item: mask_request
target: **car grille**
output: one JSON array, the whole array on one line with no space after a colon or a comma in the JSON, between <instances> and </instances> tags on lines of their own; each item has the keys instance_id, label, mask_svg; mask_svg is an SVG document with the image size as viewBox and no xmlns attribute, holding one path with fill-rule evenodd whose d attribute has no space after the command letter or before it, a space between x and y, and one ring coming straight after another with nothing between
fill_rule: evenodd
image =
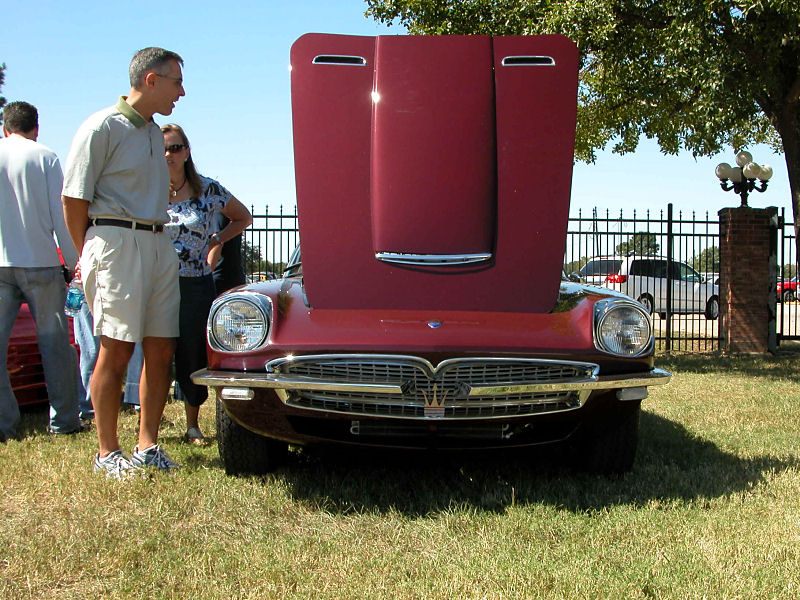
<instances>
[{"instance_id":1,"label":"car grille","mask_svg":"<svg viewBox=\"0 0 800 600\"><path fill-rule=\"evenodd\" d=\"M495 394L469 395L470 388L488 386L512 387L522 385L576 381L590 379L598 367L588 363L575 363L530 359L470 358L446 360L435 367L422 358L387 355L380 356L318 355L276 360L267 365L268 370L280 376L291 377L316 382L395 385L402 393L382 393L317 389L300 389L282 390L281 397L287 405L328 412L381 417L461 419L511 417L570 410L581 406L582 396L576 391L567 390L519 393L500 390Z\"/></svg>"}]
</instances>

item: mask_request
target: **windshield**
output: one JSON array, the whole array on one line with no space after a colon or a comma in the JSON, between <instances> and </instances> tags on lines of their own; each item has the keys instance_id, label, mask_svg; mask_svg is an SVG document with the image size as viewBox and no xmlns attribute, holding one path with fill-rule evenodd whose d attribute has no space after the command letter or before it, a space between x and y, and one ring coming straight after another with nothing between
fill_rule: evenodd
<instances>
[{"instance_id":1,"label":"windshield","mask_svg":"<svg viewBox=\"0 0 800 600\"><path fill-rule=\"evenodd\" d=\"M298 244L291 254L283 274L284 277L301 276L302 272L301 255L300 247Z\"/></svg>"},{"instance_id":2,"label":"windshield","mask_svg":"<svg viewBox=\"0 0 800 600\"><path fill-rule=\"evenodd\" d=\"M603 276L611 274L617 274L621 267L621 260L609 259L599 259L588 262L579 272L582 277L593 276Z\"/></svg>"}]
</instances>

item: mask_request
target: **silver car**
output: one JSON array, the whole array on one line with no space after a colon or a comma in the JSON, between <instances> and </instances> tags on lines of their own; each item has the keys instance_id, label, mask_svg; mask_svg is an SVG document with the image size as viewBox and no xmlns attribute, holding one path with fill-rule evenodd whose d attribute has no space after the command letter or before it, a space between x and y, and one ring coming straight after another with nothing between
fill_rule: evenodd
<instances>
[{"instance_id":1,"label":"silver car","mask_svg":"<svg viewBox=\"0 0 800 600\"><path fill-rule=\"evenodd\" d=\"M651 313L657 313L663 317L667 314L667 293L671 286L671 313L701 313L711 320L719 318L719 291L715 279L705 278L688 264L678 261L672 261L671 265L666 257L658 256L634 256L605 256L592 258L579 271L579 276L588 283L601 286L621 292L637 300Z\"/></svg>"}]
</instances>

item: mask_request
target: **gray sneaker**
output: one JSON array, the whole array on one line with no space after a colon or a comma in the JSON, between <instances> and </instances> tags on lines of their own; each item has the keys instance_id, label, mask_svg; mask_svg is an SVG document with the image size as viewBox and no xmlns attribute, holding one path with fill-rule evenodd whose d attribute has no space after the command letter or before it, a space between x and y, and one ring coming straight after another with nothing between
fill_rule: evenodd
<instances>
[{"instance_id":1,"label":"gray sneaker","mask_svg":"<svg viewBox=\"0 0 800 600\"><path fill-rule=\"evenodd\" d=\"M129 458L121 451L117 450L108 454L105 458L100 458L99 454L95 454L94 465L94 472L104 472L107 478L116 479L123 479L144 474L143 470L133 464Z\"/></svg>"},{"instance_id":2,"label":"gray sneaker","mask_svg":"<svg viewBox=\"0 0 800 600\"><path fill-rule=\"evenodd\" d=\"M134 448L132 459L132 464L137 467L154 467L166 471L179 469L182 467L171 460L164 450L157 444L143 450L139 450L138 445Z\"/></svg>"}]
</instances>

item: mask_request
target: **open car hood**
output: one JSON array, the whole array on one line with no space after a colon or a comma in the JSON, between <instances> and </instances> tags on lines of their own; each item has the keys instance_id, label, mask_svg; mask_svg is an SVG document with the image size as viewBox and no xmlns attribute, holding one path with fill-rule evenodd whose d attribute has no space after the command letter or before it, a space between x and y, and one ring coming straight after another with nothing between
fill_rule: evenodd
<instances>
[{"instance_id":1,"label":"open car hood","mask_svg":"<svg viewBox=\"0 0 800 600\"><path fill-rule=\"evenodd\" d=\"M577 48L564 36L384 36L372 37L308 34L296 41L291 50L293 123L297 197L304 280L311 308L482 310L508 312L550 312L557 298L564 255L572 171L577 98Z\"/></svg>"}]
</instances>

